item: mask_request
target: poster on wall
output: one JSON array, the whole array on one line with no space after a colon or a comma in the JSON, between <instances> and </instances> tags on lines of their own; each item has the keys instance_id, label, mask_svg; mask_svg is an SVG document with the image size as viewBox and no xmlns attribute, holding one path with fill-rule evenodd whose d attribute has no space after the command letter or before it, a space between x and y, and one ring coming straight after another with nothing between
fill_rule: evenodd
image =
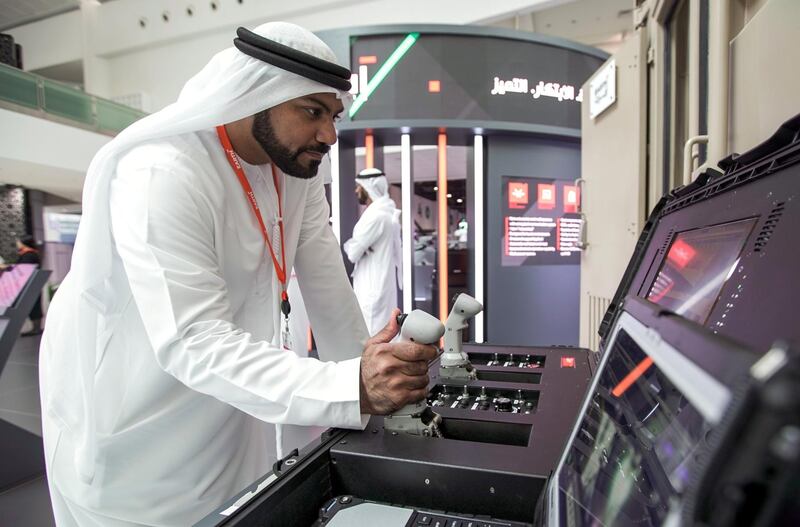
<instances>
[{"instance_id":1,"label":"poster on wall","mask_svg":"<svg viewBox=\"0 0 800 527\"><path fill-rule=\"evenodd\" d=\"M580 201L580 189L569 181L548 178L503 176L503 192L502 257L501 262L503 266L544 265L580 264L580 234L582 221L579 213Z\"/></svg>"}]
</instances>

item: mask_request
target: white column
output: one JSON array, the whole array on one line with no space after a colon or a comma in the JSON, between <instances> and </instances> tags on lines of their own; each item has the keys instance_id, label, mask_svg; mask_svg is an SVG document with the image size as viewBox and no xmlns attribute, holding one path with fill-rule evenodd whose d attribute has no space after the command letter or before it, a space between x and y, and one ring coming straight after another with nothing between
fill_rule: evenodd
<instances>
[{"instance_id":1,"label":"white column","mask_svg":"<svg viewBox=\"0 0 800 527\"><path fill-rule=\"evenodd\" d=\"M401 201L402 215L402 247L403 269L403 311L407 313L411 312L413 308L413 280L414 262L413 258L414 248L412 233L413 203L412 204L413 186L411 174L411 143L409 134L401 134L401 187L402 197Z\"/></svg>"},{"instance_id":2,"label":"white column","mask_svg":"<svg viewBox=\"0 0 800 527\"><path fill-rule=\"evenodd\" d=\"M339 163L338 141L331 146L329 153L331 168L331 226L337 240L341 243L341 237L340 230L341 226L340 209L340 194Z\"/></svg>"},{"instance_id":3,"label":"white column","mask_svg":"<svg viewBox=\"0 0 800 527\"><path fill-rule=\"evenodd\" d=\"M482 135L475 135L473 152L474 166L474 194L473 198L474 210L474 224L473 229L474 249L475 299L483 305L485 301L484 294L484 173L483 169L484 163L484 144ZM484 313L480 312L474 319L475 340L478 344L484 342Z\"/></svg>"}]
</instances>

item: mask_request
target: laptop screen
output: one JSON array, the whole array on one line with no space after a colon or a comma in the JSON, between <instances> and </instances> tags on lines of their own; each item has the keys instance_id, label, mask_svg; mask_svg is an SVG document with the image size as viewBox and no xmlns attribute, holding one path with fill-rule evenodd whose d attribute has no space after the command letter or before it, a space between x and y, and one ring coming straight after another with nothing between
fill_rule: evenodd
<instances>
[{"instance_id":1,"label":"laptop screen","mask_svg":"<svg viewBox=\"0 0 800 527\"><path fill-rule=\"evenodd\" d=\"M715 304L723 285L734 272L746 240L756 222L755 218L698 229L678 233L672 242L656 277L648 292L647 299L664 307L688 319L704 324Z\"/></svg>"},{"instance_id":2,"label":"laptop screen","mask_svg":"<svg viewBox=\"0 0 800 527\"><path fill-rule=\"evenodd\" d=\"M668 374L659 367L652 351L641 346L625 326L621 325L610 345L587 400L586 405L556 474L557 493L551 497L558 511L553 519L555 524L565 526L657 526L663 524L671 504L688 486L693 457L710 428L704 414L691 403L697 397L689 397L671 380L684 366ZM642 327L632 317L627 318Z\"/></svg>"}]
</instances>

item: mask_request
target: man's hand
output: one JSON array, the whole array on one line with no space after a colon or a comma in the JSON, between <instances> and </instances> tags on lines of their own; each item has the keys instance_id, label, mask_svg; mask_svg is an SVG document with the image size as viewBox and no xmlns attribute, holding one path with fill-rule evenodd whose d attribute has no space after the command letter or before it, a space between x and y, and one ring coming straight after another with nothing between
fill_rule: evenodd
<instances>
[{"instance_id":1,"label":"man's hand","mask_svg":"<svg viewBox=\"0 0 800 527\"><path fill-rule=\"evenodd\" d=\"M390 343L400 329L396 319L401 310L395 309L392 313L388 324L368 341L361 360L360 391L360 400L361 412L365 414L382 415L390 414L406 405L423 399L427 395L428 374L428 363L437 356L436 346L409 342Z\"/></svg>"}]
</instances>

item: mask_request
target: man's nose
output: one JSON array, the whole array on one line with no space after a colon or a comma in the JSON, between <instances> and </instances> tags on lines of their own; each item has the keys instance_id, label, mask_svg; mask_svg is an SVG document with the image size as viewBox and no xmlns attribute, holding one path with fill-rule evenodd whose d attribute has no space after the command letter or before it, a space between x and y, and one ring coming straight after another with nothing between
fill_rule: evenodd
<instances>
[{"instance_id":1,"label":"man's nose","mask_svg":"<svg viewBox=\"0 0 800 527\"><path fill-rule=\"evenodd\" d=\"M322 144L331 145L335 144L337 140L337 134L335 126L333 120L327 120L318 128L316 136L316 140Z\"/></svg>"}]
</instances>

